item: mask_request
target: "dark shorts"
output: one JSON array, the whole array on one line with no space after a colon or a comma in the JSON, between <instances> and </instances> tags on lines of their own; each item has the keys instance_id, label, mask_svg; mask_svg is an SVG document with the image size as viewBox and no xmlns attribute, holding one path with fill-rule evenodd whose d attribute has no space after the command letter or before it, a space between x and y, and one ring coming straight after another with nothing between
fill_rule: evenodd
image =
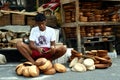
<instances>
[{"instance_id":1,"label":"dark shorts","mask_svg":"<svg viewBox=\"0 0 120 80\"><path fill-rule=\"evenodd\" d=\"M31 54L32 58L37 59L41 57L43 57L47 59L49 59L53 56L50 54L42 53L42 54L36 50L32 50L32 56ZM51 48L44 48L45 51L47 51Z\"/></svg>"}]
</instances>

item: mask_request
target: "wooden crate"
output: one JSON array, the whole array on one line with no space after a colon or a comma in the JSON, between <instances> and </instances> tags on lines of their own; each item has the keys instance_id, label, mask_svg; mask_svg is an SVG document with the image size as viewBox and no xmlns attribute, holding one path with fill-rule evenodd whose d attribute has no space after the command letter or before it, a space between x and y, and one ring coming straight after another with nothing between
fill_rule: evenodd
<instances>
[{"instance_id":1,"label":"wooden crate","mask_svg":"<svg viewBox=\"0 0 120 80\"><path fill-rule=\"evenodd\" d=\"M25 15L17 14L12 14L12 25L25 25Z\"/></svg>"},{"instance_id":2,"label":"wooden crate","mask_svg":"<svg viewBox=\"0 0 120 80\"><path fill-rule=\"evenodd\" d=\"M10 25L10 14L4 14L4 15L0 17L0 26L9 25Z\"/></svg>"},{"instance_id":3,"label":"wooden crate","mask_svg":"<svg viewBox=\"0 0 120 80\"><path fill-rule=\"evenodd\" d=\"M34 26L35 26L35 17L33 16L28 16L27 19L27 25Z\"/></svg>"}]
</instances>

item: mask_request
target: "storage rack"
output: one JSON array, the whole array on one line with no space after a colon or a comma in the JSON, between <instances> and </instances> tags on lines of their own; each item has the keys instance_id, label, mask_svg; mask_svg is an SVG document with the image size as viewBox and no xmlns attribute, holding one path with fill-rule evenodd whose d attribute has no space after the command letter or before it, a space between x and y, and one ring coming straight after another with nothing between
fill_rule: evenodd
<instances>
[{"instance_id":1,"label":"storage rack","mask_svg":"<svg viewBox=\"0 0 120 80\"><path fill-rule=\"evenodd\" d=\"M61 7L62 21L62 28L67 27L76 27L76 31L77 45L77 50L80 52L82 52L83 49L82 49L84 45L84 43L82 43L82 40L85 39L83 40L87 39L84 37L83 39L82 37L81 39L80 29L81 27L88 26L116 26L120 25L120 22L107 21L103 21L91 22L80 22L79 19L80 5L79 7L80 1L81 0L61 0ZM65 12L63 8L63 5L69 4L70 3L75 3L75 21L71 22L67 22L66 24L65 20ZM64 30L63 31L65 41L68 39L66 38ZM117 0L102 0L105 1L119 1ZM115 36L111 36L113 37L112 40L113 42L115 40ZM90 0L92 1L94 0Z\"/></svg>"}]
</instances>

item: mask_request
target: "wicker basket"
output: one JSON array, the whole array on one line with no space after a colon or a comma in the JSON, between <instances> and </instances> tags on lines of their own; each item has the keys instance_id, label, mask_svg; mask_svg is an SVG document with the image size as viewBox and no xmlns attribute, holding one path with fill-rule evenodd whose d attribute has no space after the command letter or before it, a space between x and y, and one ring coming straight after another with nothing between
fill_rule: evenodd
<instances>
[{"instance_id":1,"label":"wicker basket","mask_svg":"<svg viewBox=\"0 0 120 80\"><path fill-rule=\"evenodd\" d=\"M10 25L10 14L4 14L4 15L0 17L0 26L9 25Z\"/></svg>"},{"instance_id":2,"label":"wicker basket","mask_svg":"<svg viewBox=\"0 0 120 80\"><path fill-rule=\"evenodd\" d=\"M12 14L12 25L25 25L25 15L16 14Z\"/></svg>"},{"instance_id":3,"label":"wicker basket","mask_svg":"<svg viewBox=\"0 0 120 80\"><path fill-rule=\"evenodd\" d=\"M35 21L34 16L30 16L28 17L27 18L27 25L34 26L35 26Z\"/></svg>"}]
</instances>

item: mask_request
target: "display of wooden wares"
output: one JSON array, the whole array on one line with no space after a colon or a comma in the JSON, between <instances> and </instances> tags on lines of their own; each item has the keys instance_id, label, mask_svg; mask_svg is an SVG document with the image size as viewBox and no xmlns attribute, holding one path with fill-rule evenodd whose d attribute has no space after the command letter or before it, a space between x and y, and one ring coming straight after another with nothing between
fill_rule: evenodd
<instances>
[{"instance_id":1,"label":"display of wooden wares","mask_svg":"<svg viewBox=\"0 0 120 80\"><path fill-rule=\"evenodd\" d=\"M103 28L103 36L108 36L112 35L112 28L110 27L105 27L107 28Z\"/></svg>"},{"instance_id":2,"label":"display of wooden wares","mask_svg":"<svg viewBox=\"0 0 120 80\"><path fill-rule=\"evenodd\" d=\"M37 66L32 64L31 62L25 62L23 63L22 63L18 65L17 65L15 70L17 74L18 75L22 75L26 77L35 77L39 76L40 72Z\"/></svg>"},{"instance_id":3,"label":"display of wooden wares","mask_svg":"<svg viewBox=\"0 0 120 80\"><path fill-rule=\"evenodd\" d=\"M105 27L107 28L103 28L104 33L105 32L109 32L112 31L112 28L110 27Z\"/></svg>"},{"instance_id":4,"label":"display of wooden wares","mask_svg":"<svg viewBox=\"0 0 120 80\"><path fill-rule=\"evenodd\" d=\"M80 65L82 64L76 64L78 63L80 63L84 64L85 67L88 68L87 66L91 63L92 65L94 62L94 66L90 65L93 67L89 68L93 70L96 69L103 69L108 68L112 65L112 61L108 54L108 51L106 50L94 50L88 51L83 55L84 54L80 55L82 53L80 53L75 50L71 50L71 55L69 59L70 62L69 67L72 67L74 68L71 69L74 71L83 71L81 72L85 71L87 71L83 69L83 66L81 70L81 66ZM73 67L75 65L75 64L79 65L79 69L78 66L76 66L78 67ZM78 54L77 55L79 56L72 56L74 55ZM87 59L89 60L87 60L84 62L85 59ZM89 59L93 59L91 60L90 60ZM92 60L94 60L93 62ZM89 62L90 61L92 62Z\"/></svg>"},{"instance_id":5,"label":"display of wooden wares","mask_svg":"<svg viewBox=\"0 0 120 80\"><path fill-rule=\"evenodd\" d=\"M119 20L119 14L117 13L113 15L112 14L111 21L116 22L120 21Z\"/></svg>"},{"instance_id":6,"label":"display of wooden wares","mask_svg":"<svg viewBox=\"0 0 120 80\"><path fill-rule=\"evenodd\" d=\"M48 60L44 58L40 58L35 61L38 63L42 63L39 67L40 70L43 71L44 74L55 74L56 72L54 68L53 67L52 63Z\"/></svg>"},{"instance_id":7,"label":"display of wooden wares","mask_svg":"<svg viewBox=\"0 0 120 80\"><path fill-rule=\"evenodd\" d=\"M95 36L102 36L102 28L96 28L95 30L94 28Z\"/></svg>"},{"instance_id":8,"label":"display of wooden wares","mask_svg":"<svg viewBox=\"0 0 120 80\"><path fill-rule=\"evenodd\" d=\"M95 15L95 21L101 21L101 19L102 15Z\"/></svg>"},{"instance_id":9,"label":"display of wooden wares","mask_svg":"<svg viewBox=\"0 0 120 80\"><path fill-rule=\"evenodd\" d=\"M87 37L91 37L94 36L94 27L86 27L86 35Z\"/></svg>"},{"instance_id":10,"label":"display of wooden wares","mask_svg":"<svg viewBox=\"0 0 120 80\"><path fill-rule=\"evenodd\" d=\"M108 55L108 51L106 50L97 50L97 54L96 55L100 57L103 57Z\"/></svg>"},{"instance_id":11,"label":"display of wooden wares","mask_svg":"<svg viewBox=\"0 0 120 80\"><path fill-rule=\"evenodd\" d=\"M2 42L6 41L4 40L7 32L4 32L0 31L0 36L1 42Z\"/></svg>"},{"instance_id":12,"label":"display of wooden wares","mask_svg":"<svg viewBox=\"0 0 120 80\"><path fill-rule=\"evenodd\" d=\"M36 61L37 64L38 62L39 66L37 66L28 61L29 62L24 62L17 65L15 70L16 74L20 76L31 77L36 77L40 75L40 74L51 75L52 75L58 72L60 73L64 73L68 70L67 69L63 64L59 63L54 63L54 64L49 60L48 60L45 58L38 58Z\"/></svg>"},{"instance_id":13,"label":"display of wooden wares","mask_svg":"<svg viewBox=\"0 0 120 80\"><path fill-rule=\"evenodd\" d=\"M25 33L18 33L20 34L16 33L15 33L11 31L0 31L0 48L16 48L16 43L19 41L23 41L24 35L28 35Z\"/></svg>"},{"instance_id":14,"label":"display of wooden wares","mask_svg":"<svg viewBox=\"0 0 120 80\"><path fill-rule=\"evenodd\" d=\"M85 27L81 27L80 30L81 37L85 37L86 35Z\"/></svg>"},{"instance_id":15,"label":"display of wooden wares","mask_svg":"<svg viewBox=\"0 0 120 80\"><path fill-rule=\"evenodd\" d=\"M87 22L88 21L88 17L82 16L80 16L79 20L82 22Z\"/></svg>"},{"instance_id":16,"label":"display of wooden wares","mask_svg":"<svg viewBox=\"0 0 120 80\"><path fill-rule=\"evenodd\" d=\"M70 67L72 71L80 72L84 72L88 70L92 70L90 71L95 70L94 60L90 58L86 58L86 59L76 57L70 62L69 67Z\"/></svg>"},{"instance_id":17,"label":"display of wooden wares","mask_svg":"<svg viewBox=\"0 0 120 80\"><path fill-rule=\"evenodd\" d=\"M112 35L112 32L103 32L103 36L108 36Z\"/></svg>"},{"instance_id":18,"label":"display of wooden wares","mask_svg":"<svg viewBox=\"0 0 120 80\"><path fill-rule=\"evenodd\" d=\"M3 48L4 47L4 43L0 43L0 48Z\"/></svg>"}]
</instances>

